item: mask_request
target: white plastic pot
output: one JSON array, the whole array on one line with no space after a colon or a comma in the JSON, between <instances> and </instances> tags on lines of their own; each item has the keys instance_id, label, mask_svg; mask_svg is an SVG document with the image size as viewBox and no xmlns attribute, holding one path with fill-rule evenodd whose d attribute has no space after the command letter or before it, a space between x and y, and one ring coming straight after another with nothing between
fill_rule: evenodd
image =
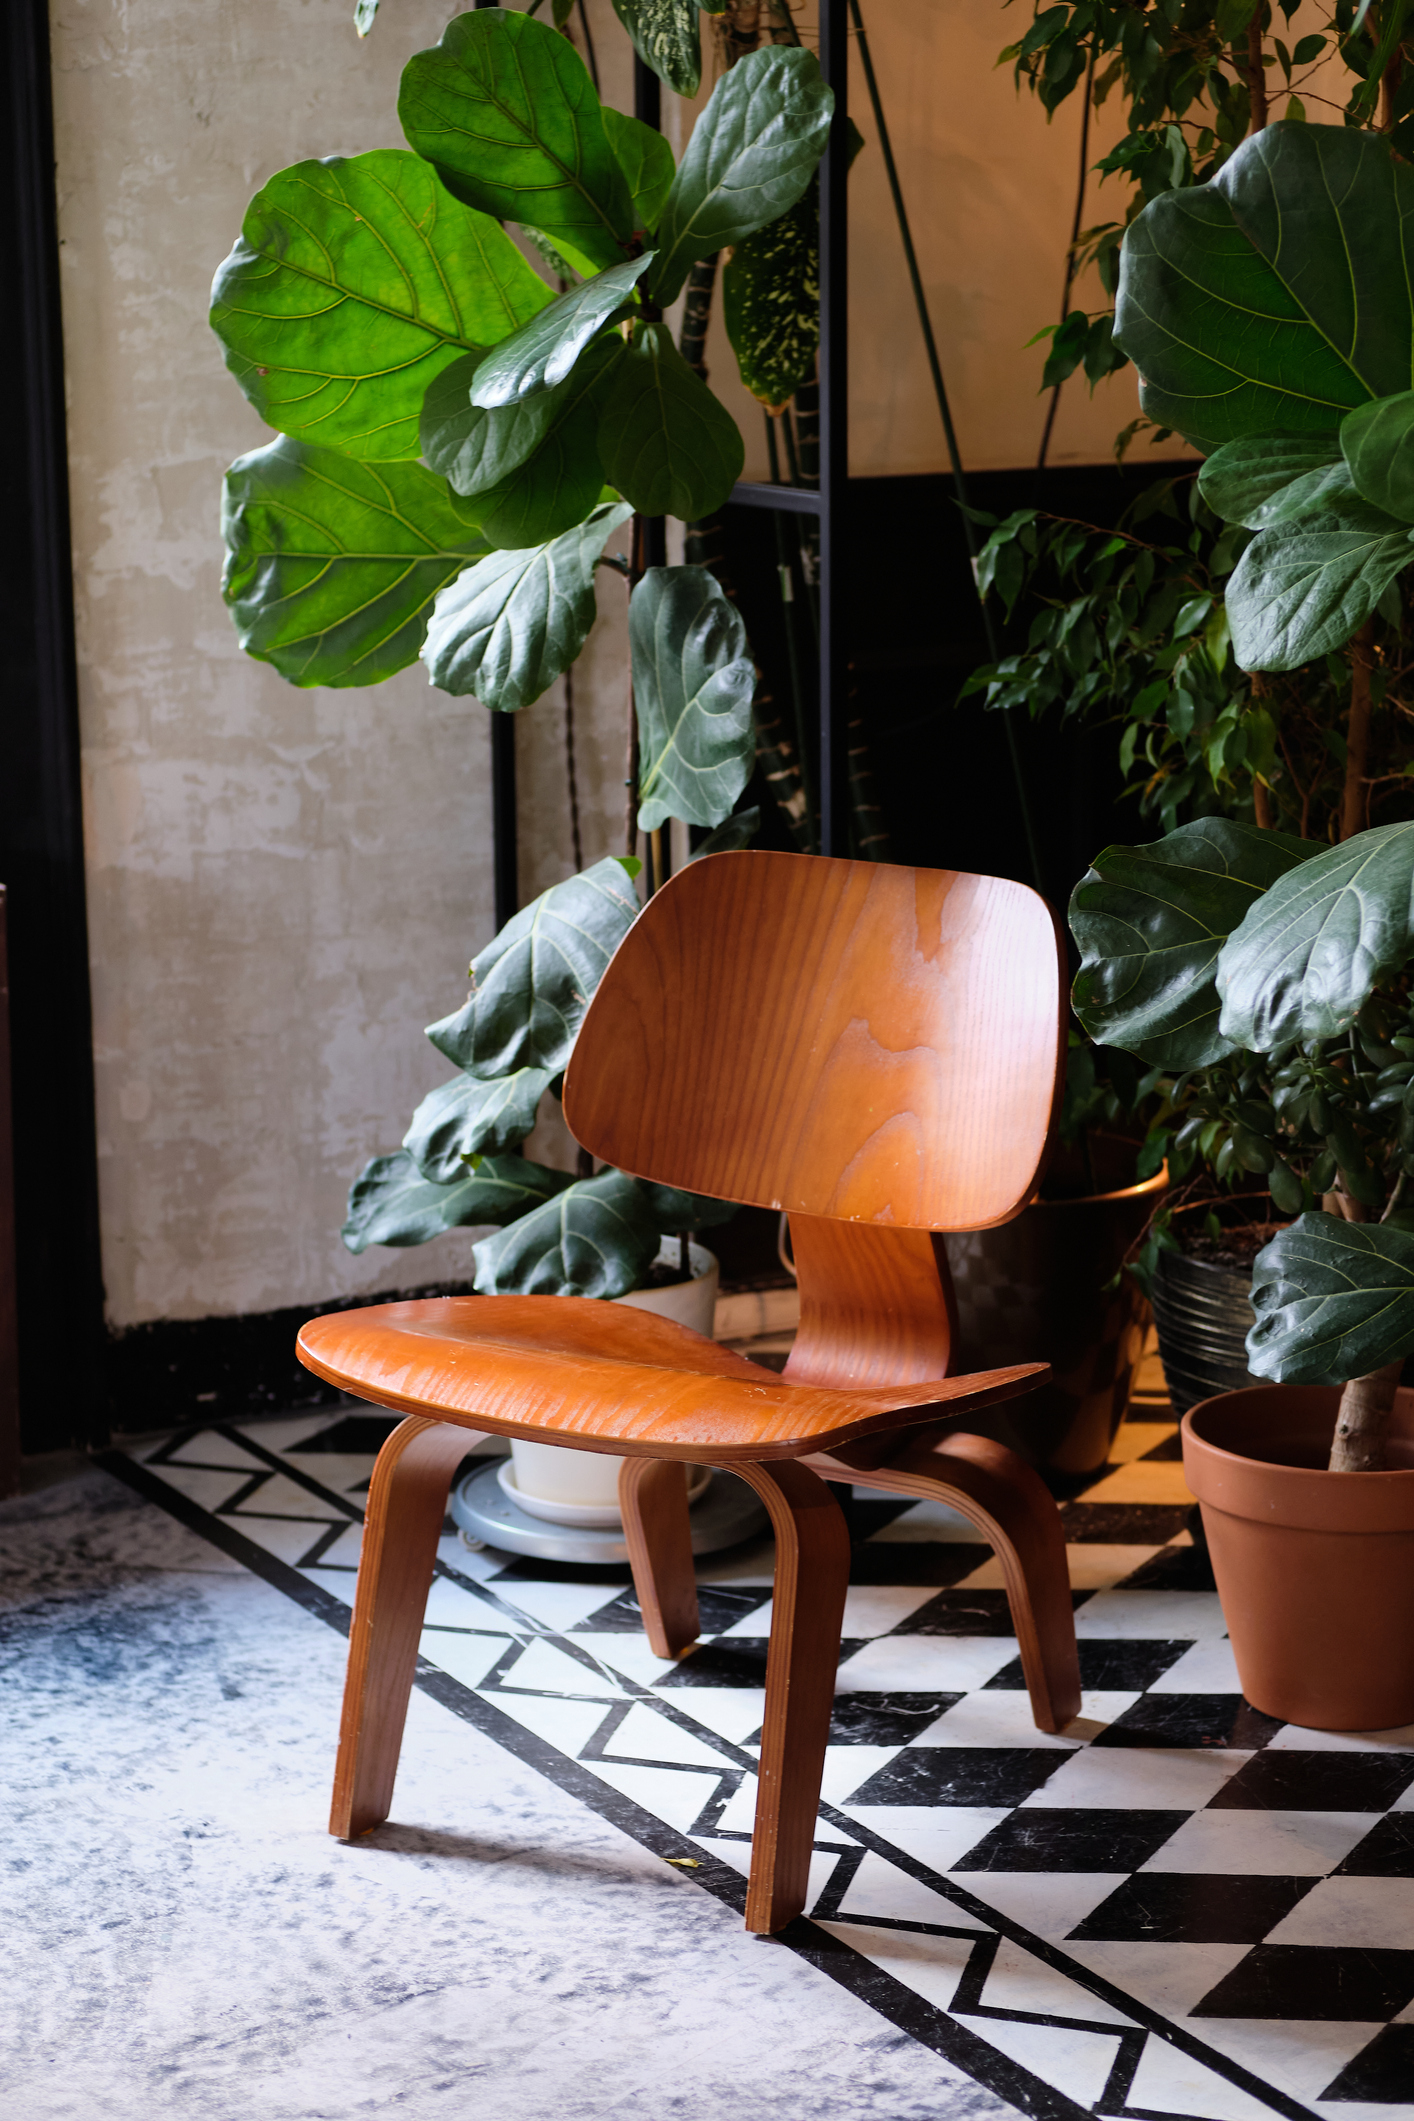
<instances>
[{"instance_id":1,"label":"white plastic pot","mask_svg":"<svg viewBox=\"0 0 1414 2121\"><path fill-rule=\"evenodd\" d=\"M501 1466L499 1477L503 1489L523 1512L550 1522L596 1528L619 1526L618 1477L623 1458L589 1451L513 1440L510 1460ZM661 1315L711 1338L719 1279L718 1261L706 1248L689 1241L690 1280L630 1293L613 1301ZM710 1467L689 1466L689 1501L696 1501L712 1475ZM676 1265L681 1240L675 1236L663 1239L656 1261Z\"/></svg>"}]
</instances>

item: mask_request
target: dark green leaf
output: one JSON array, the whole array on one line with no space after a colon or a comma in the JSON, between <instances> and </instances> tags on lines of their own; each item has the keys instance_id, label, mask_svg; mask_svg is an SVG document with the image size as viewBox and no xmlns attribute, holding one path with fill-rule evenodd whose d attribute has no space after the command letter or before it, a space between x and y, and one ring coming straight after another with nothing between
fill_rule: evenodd
<instances>
[{"instance_id":1,"label":"dark green leaf","mask_svg":"<svg viewBox=\"0 0 1414 2121\"><path fill-rule=\"evenodd\" d=\"M1217 983L1222 999L1221 1034L1233 1043L1265 1052L1294 1039L1330 1038L1347 1029L1374 986L1403 969L1414 949L1414 821L1370 829L1318 853L1296 873L1279 878L1232 932L1221 954Z\"/></svg>"},{"instance_id":2,"label":"dark green leaf","mask_svg":"<svg viewBox=\"0 0 1414 2121\"><path fill-rule=\"evenodd\" d=\"M575 1184L498 1235L481 1240L474 1248L477 1262L475 1286L482 1293L524 1293L614 1298L636 1288L659 1249L660 1238L639 1181L613 1170Z\"/></svg>"},{"instance_id":3,"label":"dark green leaf","mask_svg":"<svg viewBox=\"0 0 1414 2121\"><path fill-rule=\"evenodd\" d=\"M1414 560L1409 527L1360 500L1327 495L1319 512L1281 529L1262 531L1247 547L1226 586L1225 599L1235 659L1245 670L1288 670L1343 647L1376 608L1387 585Z\"/></svg>"},{"instance_id":4,"label":"dark green leaf","mask_svg":"<svg viewBox=\"0 0 1414 2121\"><path fill-rule=\"evenodd\" d=\"M632 593L629 618L634 694L640 730L639 828L651 832L670 817L712 826L727 817L749 776L756 751L752 710L756 674L740 615L709 570L696 566L650 568Z\"/></svg>"},{"instance_id":5,"label":"dark green leaf","mask_svg":"<svg viewBox=\"0 0 1414 2121\"><path fill-rule=\"evenodd\" d=\"M417 420L428 383L454 356L484 351L526 323L549 300L548 291L501 228L450 198L424 160L399 149L304 163L280 172L257 194L246 214L240 240L215 277L210 321L225 348L227 365L264 419L283 432L363 458L386 460L418 456Z\"/></svg>"},{"instance_id":6,"label":"dark green leaf","mask_svg":"<svg viewBox=\"0 0 1414 2121\"><path fill-rule=\"evenodd\" d=\"M1256 1375L1291 1384L1332 1386L1369 1373L1414 1350L1414 1236L1382 1224L1355 1224L1321 1212L1308 1212L1284 1229L1256 1256L1251 1300L1257 1320L1247 1336L1248 1365Z\"/></svg>"},{"instance_id":7,"label":"dark green leaf","mask_svg":"<svg viewBox=\"0 0 1414 2121\"><path fill-rule=\"evenodd\" d=\"M548 429L531 454L497 483L467 496L467 514L475 519L490 543L499 548L523 550L555 540L587 520L605 485L599 457L598 432L613 368L623 357L622 343L611 335L591 345L570 377L551 394L557 401ZM491 419L514 418L515 407L487 415Z\"/></svg>"},{"instance_id":8,"label":"dark green leaf","mask_svg":"<svg viewBox=\"0 0 1414 2121\"><path fill-rule=\"evenodd\" d=\"M1117 314L1117 340L1145 378L1140 400L1147 415L1208 451L1224 441L1255 433L1334 434L1345 413L1368 399L1407 390L1414 368L1414 295L1405 263L1414 206L1414 171L1392 157L1388 143L1376 133L1282 121L1249 136L1211 183L1164 194L1147 205L1125 236Z\"/></svg>"},{"instance_id":9,"label":"dark green leaf","mask_svg":"<svg viewBox=\"0 0 1414 2121\"><path fill-rule=\"evenodd\" d=\"M814 178L799 201L782 216L736 245L723 274L723 317L744 384L756 397L773 409L786 403L811 373L819 344L818 183Z\"/></svg>"},{"instance_id":10,"label":"dark green leaf","mask_svg":"<svg viewBox=\"0 0 1414 2121\"><path fill-rule=\"evenodd\" d=\"M654 1228L665 1235L685 1233L722 1225L737 1214L738 1206L735 1202L698 1194L640 1179L637 1182L644 1197Z\"/></svg>"},{"instance_id":11,"label":"dark green leaf","mask_svg":"<svg viewBox=\"0 0 1414 2121\"><path fill-rule=\"evenodd\" d=\"M515 916L472 963L472 996L460 1012L428 1028L431 1043L458 1067L486 1081L532 1066L557 1074L565 1067L578 1029L607 964L638 913L639 903L622 864L610 857L555 886Z\"/></svg>"},{"instance_id":12,"label":"dark green leaf","mask_svg":"<svg viewBox=\"0 0 1414 2121\"><path fill-rule=\"evenodd\" d=\"M667 85L682 97L695 97L700 85L701 63L697 0L613 0L614 10L625 27L641 60Z\"/></svg>"},{"instance_id":13,"label":"dark green leaf","mask_svg":"<svg viewBox=\"0 0 1414 2121\"><path fill-rule=\"evenodd\" d=\"M403 72L398 114L410 146L432 163L452 194L497 220L527 221L601 268L621 260L634 225L627 184L610 147L590 76L570 42L551 27L522 13L494 8L459 15L449 23L437 47L414 55Z\"/></svg>"},{"instance_id":14,"label":"dark green leaf","mask_svg":"<svg viewBox=\"0 0 1414 2121\"><path fill-rule=\"evenodd\" d=\"M603 106L602 117L610 144L625 177L632 202L635 228L651 236L656 226L676 171L671 148L658 130L609 106Z\"/></svg>"},{"instance_id":15,"label":"dark green leaf","mask_svg":"<svg viewBox=\"0 0 1414 2121\"><path fill-rule=\"evenodd\" d=\"M594 573L605 538L633 512L626 504L607 504L595 509L583 524L544 545L524 551L497 552L465 571L438 599L428 627L424 656L433 685L456 696L473 695L492 710L513 712L539 698L580 653L596 615Z\"/></svg>"},{"instance_id":16,"label":"dark green leaf","mask_svg":"<svg viewBox=\"0 0 1414 2121\"><path fill-rule=\"evenodd\" d=\"M482 357L474 354L457 360L439 374L428 388L422 409L420 435L422 456L430 468L443 476L463 497L489 489L522 465L545 438L562 407L571 379L551 390L542 390L492 411L471 404L470 384Z\"/></svg>"},{"instance_id":17,"label":"dark green leaf","mask_svg":"<svg viewBox=\"0 0 1414 2121\"><path fill-rule=\"evenodd\" d=\"M1222 945L1271 882L1316 852L1311 844L1231 820L1209 818L1190 824L1147 846L1106 848L1074 891L1069 922L1083 957L1072 996L1078 1018L1092 1037L1168 1068L1202 1067L1232 1051L1234 1040L1219 1031L1215 970Z\"/></svg>"},{"instance_id":18,"label":"dark green leaf","mask_svg":"<svg viewBox=\"0 0 1414 2121\"><path fill-rule=\"evenodd\" d=\"M583 352L616 314L623 310L635 284L651 262L652 252L607 270L550 303L530 324L503 342L478 368L471 386L472 404L487 408L509 406L517 399L552 387L568 377Z\"/></svg>"},{"instance_id":19,"label":"dark green leaf","mask_svg":"<svg viewBox=\"0 0 1414 2121\"><path fill-rule=\"evenodd\" d=\"M475 1155L490 1156L519 1146L533 1130L539 1100L554 1077L549 1070L528 1068L489 1082L463 1073L438 1087L420 1102L402 1144L423 1178L442 1184L465 1177L464 1159Z\"/></svg>"},{"instance_id":20,"label":"dark green leaf","mask_svg":"<svg viewBox=\"0 0 1414 2121\"><path fill-rule=\"evenodd\" d=\"M505 1222L545 1203L571 1183L570 1174L533 1164L513 1155L485 1158L476 1172L444 1186L424 1180L406 1149L372 1160L351 1187L342 1238L349 1251L359 1254L371 1244L409 1246L425 1243L448 1230L473 1225Z\"/></svg>"},{"instance_id":21,"label":"dark green leaf","mask_svg":"<svg viewBox=\"0 0 1414 2121\"><path fill-rule=\"evenodd\" d=\"M445 483L417 463L370 464L283 438L231 465L224 486L222 524L227 553L222 589L243 648L298 685L352 686L376 683L417 659L435 597L488 547L483 534L455 511Z\"/></svg>"},{"instance_id":22,"label":"dark green leaf","mask_svg":"<svg viewBox=\"0 0 1414 2121\"><path fill-rule=\"evenodd\" d=\"M1225 520L1262 530L1314 510L1331 479L1340 491L1348 491L1348 476L1335 438L1251 435L1225 444L1206 460L1199 473L1199 489L1205 502Z\"/></svg>"},{"instance_id":23,"label":"dark green leaf","mask_svg":"<svg viewBox=\"0 0 1414 2121\"><path fill-rule=\"evenodd\" d=\"M710 855L737 850L749 846L760 830L761 815L759 807L753 806L742 811L733 813L714 829L688 857L690 862Z\"/></svg>"},{"instance_id":24,"label":"dark green leaf","mask_svg":"<svg viewBox=\"0 0 1414 2121\"><path fill-rule=\"evenodd\" d=\"M737 243L779 217L802 196L824 150L834 103L814 55L801 48L772 47L748 54L721 78L695 125L657 226L659 256L648 286L653 300L665 306L677 296L694 261Z\"/></svg>"},{"instance_id":25,"label":"dark green leaf","mask_svg":"<svg viewBox=\"0 0 1414 2121\"><path fill-rule=\"evenodd\" d=\"M1414 522L1414 391L1408 391L1364 405L1347 415L1340 428L1341 446L1356 488L1368 503L1405 522Z\"/></svg>"},{"instance_id":26,"label":"dark green leaf","mask_svg":"<svg viewBox=\"0 0 1414 2121\"><path fill-rule=\"evenodd\" d=\"M632 341L614 370L599 429L599 453L606 480L645 515L670 514L689 521L707 518L725 503L744 466L744 445L735 421L678 352L667 325L634 323Z\"/></svg>"}]
</instances>

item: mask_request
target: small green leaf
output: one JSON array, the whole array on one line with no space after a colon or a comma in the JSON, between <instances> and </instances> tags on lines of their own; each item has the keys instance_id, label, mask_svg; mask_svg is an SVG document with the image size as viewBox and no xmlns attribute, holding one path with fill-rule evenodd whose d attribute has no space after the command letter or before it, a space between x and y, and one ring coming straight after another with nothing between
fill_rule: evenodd
<instances>
[{"instance_id":1,"label":"small green leaf","mask_svg":"<svg viewBox=\"0 0 1414 2121\"><path fill-rule=\"evenodd\" d=\"M782 216L736 245L723 274L723 317L745 386L772 410L788 402L812 371L819 344L818 184L814 178L800 200Z\"/></svg>"},{"instance_id":2,"label":"small green leaf","mask_svg":"<svg viewBox=\"0 0 1414 2121\"><path fill-rule=\"evenodd\" d=\"M435 1184L422 1177L406 1149L371 1161L351 1187L342 1238L349 1251L361 1254L369 1245L410 1246L425 1243L448 1230L471 1225L506 1222L540 1206L572 1183L570 1174L540 1166L513 1155L484 1158L474 1173L448 1184Z\"/></svg>"},{"instance_id":3,"label":"small green leaf","mask_svg":"<svg viewBox=\"0 0 1414 2121\"><path fill-rule=\"evenodd\" d=\"M1283 1230L1256 1256L1251 1299L1257 1319L1247 1338L1248 1365L1256 1375L1291 1384L1332 1386L1368 1373L1414 1351L1414 1236L1381 1223L1354 1224L1322 1212L1307 1212Z\"/></svg>"},{"instance_id":4,"label":"small green leaf","mask_svg":"<svg viewBox=\"0 0 1414 2121\"><path fill-rule=\"evenodd\" d=\"M515 916L472 962L473 994L460 1012L427 1028L430 1041L453 1064L486 1082L526 1068L541 1068L555 1076L565 1067L577 1032L607 964L639 912L639 903L621 861L610 857L555 886Z\"/></svg>"},{"instance_id":5,"label":"small green leaf","mask_svg":"<svg viewBox=\"0 0 1414 2121\"><path fill-rule=\"evenodd\" d=\"M712 826L727 817L749 776L755 753L752 708L756 677L741 617L709 570L696 566L650 568L632 593L629 620L634 692L640 731L639 827L648 833L672 817Z\"/></svg>"},{"instance_id":6,"label":"small green leaf","mask_svg":"<svg viewBox=\"0 0 1414 2121\"><path fill-rule=\"evenodd\" d=\"M1414 560L1409 527L1360 500L1327 497L1319 512L1288 527L1261 532L1249 543L1225 589L1235 659L1244 670L1289 670L1342 647L1376 609L1386 586Z\"/></svg>"},{"instance_id":7,"label":"small green leaf","mask_svg":"<svg viewBox=\"0 0 1414 2121\"><path fill-rule=\"evenodd\" d=\"M675 174L675 164L671 148L657 129L605 105L601 113L612 150L624 174L632 201L635 227L652 237Z\"/></svg>"},{"instance_id":8,"label":"small green leaf","mask_svg":"<svg viewBox=\"0 0 1414 2121\"><path fill-rule=\"evenodd\" d=\"M465 1177L464 1160L478 1154L483 1158L516 1148L533 1131L539 1099L554 1078L549 1070L528 1068L489 1082L462 1073L432 1091L419 1103L402 1144L423 1178L443 1184Z\"/></svg>"},{"instance_id":9,"label":"small green leaf","mask_svg":"<svg viewBox=\"0 0 1414 2121\"><path fill-rule=\"evenodd\" d=\"M572 1295L610 1299L629 1292L639 1284L659 1249L660 1234L652 1220L644 1190L636 1179L611 1170L575 1184L495 1236L481 1240L474 1248L477 1264L475 1286L479 1292Z\"/></svg>"},{"instance_id":10,"label":"small green leaf","mask_svg":"<svg viewBox=\"0 0 1414 2121\"><path fill-rule=\"evenodd\" d=\"M1414 391L1408 391L1364 405L1347 415L1340 428L1340 443L1355 486L1366 502L1407 523L1414 522Z\"/></svg>"},{"instance_id":11,"label":"small green leaf","mask_svg":"<svg viewBox=\"0 0 1414 2121\"><path fill-rule=\"evenodd\" d=\"M750 53L722 76L695 125L657 226L659 257L648 285L653 300L664 307L677 296L694 261L737 243L778 218L802 196L823 152L834 107L833 93L823 82L815 56L801 48L774 47Z\"/></svg>"},{"instance_id":12,"label":"small green leaf","mask_svg":"<svg viewBox=\"0 0 1414 2121\"><path fill-rule=\"evenodd\" d=\"M535 549L496 552L467 570L441 594L432 613L423 654L433 685L457 696L473 695L494 711L513 712L539 698L579 654L597 615L593 575L605 538L632 513L628 505L615 503L597 507L582 525Z\"/></svg>"},{"instance_id":13,"label":"small green leaf","mask_svg":"<svg viewBox=\"0 0 1414 2121\"><path fill-rule=\"evenodd\" d=\"M552 387L570 375L581 354L615 316L624 311L635 284L656 255L650 252L607 270L550 303L530 324L504 341L480 365L471 385L471 403L486 409L510 405L516 400Z\"/></svg>"},{"instance_id":14,"label":"small green leaf","mask_svg":"<svg viewBox=\"0 0 1414 2121\"><path fill-rule=\"evenodd\" d=\"M228 553L221 587L245 652L270 663L295 685L372 685L417 660L435 597L488 547L483 534L455 511L445 483L416 463L372 464L282 438L232 464L225 481L221 526Z\"/></svg>"},{"instance_id":15,"label":"small green leaf","mask_svg":"<svg viewBox=\"0 0 1414 2121\"><path fill-rule=\"evenodd\" d=\"M614 10L628 33L639 58L676 94L690 98L696 95L702 78L697 0L613 0Z\"/></svg>"},{"instance_id":16,"label":"small green leaf","mask_svg":"<svg viewBox=\"0 0 1414 2121\"><path fill-rule=\"evenodd\" d=\"M725 503L744 466L744 443L734 420L678 352L667 325L634 323L632 342L614 370L599 429L599 448L605 479L644 515L670 514L691 522L710 516Z\"/></svg>"},{"instance_id":17,"label":"small green leaf","mask_svg":"<svg viewBox=\"0 0 1414 2121\"><path fill-rule=\"evenodd\" d=\"M633 219L627 184L611 150L590 76L570 42L548 25L520 12L493 7L456 16L435 48L413 55L403 73L397 110L409 145L432 164L452 194L499 221L528 222L601 268L620 261L632 233Z\"/></svg>"}]
</instances>

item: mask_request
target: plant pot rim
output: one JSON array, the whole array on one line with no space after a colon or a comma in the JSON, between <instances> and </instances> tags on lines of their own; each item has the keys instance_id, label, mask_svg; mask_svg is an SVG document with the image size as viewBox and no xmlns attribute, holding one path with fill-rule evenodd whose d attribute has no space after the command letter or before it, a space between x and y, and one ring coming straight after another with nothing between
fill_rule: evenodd
<instances>
[{"instance_id":1,"label":"plant pot rim","mask_svg":"<svg viewBox=\"0 0 1414 2121\"><path fill-rule=\"evenodd\" d=\"M1095 1206L1141 1198L1159 1193L1170 1184L1166 1162L1155 1175L1130 1186L1099 1194L1076 1196L1067 1199L1049 1200L1038 1197L1028 1206L1051 1210Z\"/></svg>"},{"instance_id":2,"label":"plant pot rim","mask_svg":"<svg viewBox=\"0 0 1414 2121\"><path fill-rule=\"evenodd\" d=\"M1293 1415L1318 1416L1333 1429L1341 1388L1264 1383L1207 1397L1188 1410L1181 1423L1184 1471L1189 1487L1201 1503L1233 1516L1310 1531L1358 1533L1414 1531L1414 1465L1373 1472L1340 1472L1252 1457L1201 1432L1231 1416L1266 1415L1273 1427L1293 1428ZM1406 1432L1414 1431L1414 1393L1402 1387L1395 1398Z\"/></svg>"}]
</instances>

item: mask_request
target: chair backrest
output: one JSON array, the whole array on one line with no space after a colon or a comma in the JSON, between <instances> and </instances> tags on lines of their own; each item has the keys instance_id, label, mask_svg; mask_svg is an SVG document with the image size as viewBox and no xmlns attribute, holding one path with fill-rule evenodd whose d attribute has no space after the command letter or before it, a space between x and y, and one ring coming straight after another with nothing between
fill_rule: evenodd
<instances>
[{"instance_id":1,"label":"chair backrest","mask_svg":"<svg viewBox=\"0 0 1414 2121\"><path fill-rule=\"evenodd\" d=\"M636 1175L701 1193L807 1215L919 1230L968 1230L1005 1222L1025 1205L1039 1183L1058 1097L1064 1023L1064 965L1054 919L1042 898L1022 885L996 878L768 852L708 856L686 868L653 897L612 960L577 1038L565 1084L565 1116L575 1137L598 1156Z\"/></svg>"}]
</instances>

